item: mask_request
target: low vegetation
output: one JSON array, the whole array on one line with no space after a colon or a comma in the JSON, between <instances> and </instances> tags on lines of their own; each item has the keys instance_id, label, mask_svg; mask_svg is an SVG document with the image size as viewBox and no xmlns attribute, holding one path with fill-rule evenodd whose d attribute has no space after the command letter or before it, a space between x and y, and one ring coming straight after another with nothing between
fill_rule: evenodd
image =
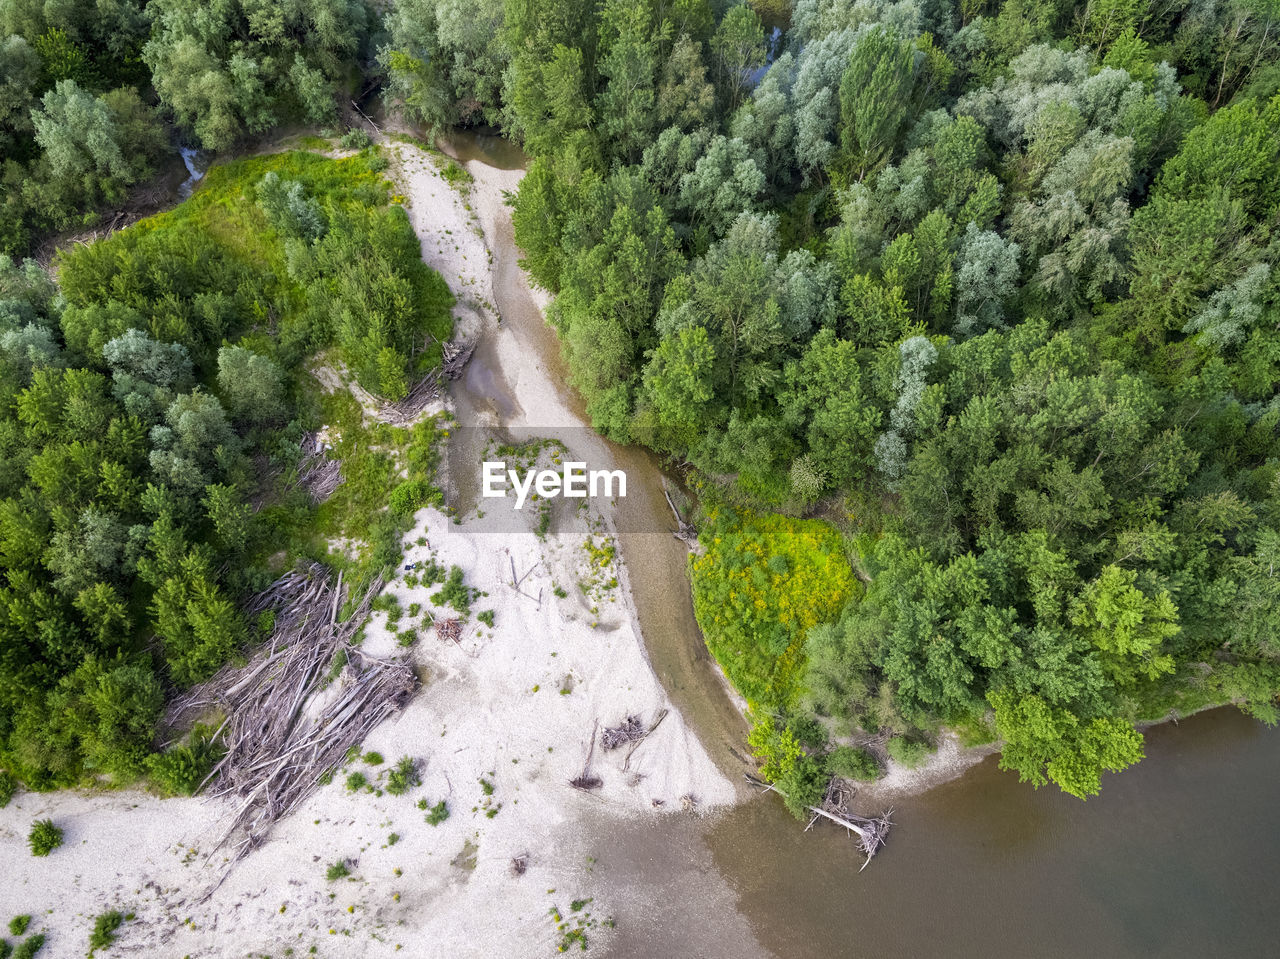
<instances>
[{"instance_id":1,"label":"low vegetation","mask_svg":"<svg viewBox=\"0 0 1280 959\"><path fill-rule=\"evenodd\" d=\"M96 917L89 939L89 957L93 956L97 950L109 948L115 941L117 931L127 918L118 911L113 910L101 914Z\"/></svg>"},{"instance_id":2,"label":"low vegetation","mask_svg":"<svg viewBox=\"0 0 1280 959\"><path fill-rule=\"evenodd\" d=\"M45 857L63 844L63 831L49 819L44 819L35 821L29 833L28 842L32 856Z\"/></svg>"}]
</instances>

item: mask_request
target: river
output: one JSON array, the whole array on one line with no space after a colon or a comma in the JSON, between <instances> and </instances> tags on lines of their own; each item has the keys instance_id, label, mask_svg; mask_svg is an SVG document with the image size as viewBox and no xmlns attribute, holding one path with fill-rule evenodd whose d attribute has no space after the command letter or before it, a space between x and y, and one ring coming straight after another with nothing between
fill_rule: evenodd
<instances>
[{"instance_id":1,"label":"river","mask_svg":"<svg viewBox=\"0 0 1280 959\"><path fill-rule=\"evenodd\" d=\"M841 829L821 827L804 833L773 796L756 796L719 815L625 823L600 821L592 849L606 898L618 903L618 928L609 955L620 957L687 956L798 959L845 957L1242 957L1280 954L1280 914L1271 882L1280 863L1280 833L1271 823L1280 801L1280 736L1233 710L1217 710L1147 732L1147 759L1124 774L1105 778L1102 795L1084 803L1050 789L1032 790L988 758L958 779L898 803L888 846L866 871ZM726 775L741 778L745 724L726 695L693 620L682 545L664 533L626 532L670 525L659 462L645 451L606 444L616 465L626 470L634 491L621 506L632 514L620 524L619 542L651 661L670 695ZM505 326L552 372L575 412L585 420L580 401L569 388L555 337L522 283L509 228L494 248L494 295ZM480 348L454 394L463 423L480 404L499 413L517 408L493 353ZM457 134L445 146L452 155L508 170L524 164L519 150L500 138Z\"/></svg>"}]
</instances>

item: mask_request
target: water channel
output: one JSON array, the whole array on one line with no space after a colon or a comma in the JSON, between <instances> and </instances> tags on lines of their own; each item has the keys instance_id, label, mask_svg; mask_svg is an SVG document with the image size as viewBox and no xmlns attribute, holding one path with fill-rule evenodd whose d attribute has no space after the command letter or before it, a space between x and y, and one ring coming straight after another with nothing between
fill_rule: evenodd
<instances>
[{"instance_id":1,"label":"water channel","mask_svg":"<svg viewBox=\"0 0 1280 959\"><path fill-rule=\"evenodd\" d=\"M1032 790L989 758L951 782L897 804L889 846L864 873L848 839L834 827L803 832L773 796L754 797L722 814L609 826L596 854L621 900L628 890L611 956L775 956L785 959L860 957L1246 957L1280 955L1280 911L1275 904L1280 835L1273 818L1280 805L1280 736L1233 710L1217 710L1148 731L1145 761L1122 775L1105 778L1102 795L1083 804L1052 789ZM668 692L727 776L740 780L745 724L725 692L696 630L686 577L684 547L664 532L620 532L619 538L649 655ZM556 340L525 288L508 228L494 248L494 294L505 325L562 385L568 384ZM620 530L670 527L659 462L642 450L606 444L635 487L621 508L635 512ZM499 413L515 408L493 354L481 348L455 394L464 426L469 410L484 403ZM520 152L505 140L458 134L445 147L457 158L511 170L524 164ZM571 407L585 420L579 400L563 385Z\"/></svg>"}]
</instances>

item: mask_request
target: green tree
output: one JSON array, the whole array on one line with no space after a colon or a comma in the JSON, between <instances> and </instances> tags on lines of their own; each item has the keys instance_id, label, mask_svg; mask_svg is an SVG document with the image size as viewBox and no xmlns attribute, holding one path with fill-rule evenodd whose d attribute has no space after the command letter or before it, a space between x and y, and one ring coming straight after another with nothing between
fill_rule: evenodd
<instances>
[{"instance_id":1,"label":"green tree","mask_svg":"<svg viewBox=\"0 0 1280 959\"><path fill-rule=\"evenodd\" d=\"M893 152L899 131L906 119L914 77L914 59L911 46L889 31L874 28L863 33L854 46L847 66L840 80L839 95L843 162L852 177L860 181L881 166Z\"/></svg>"},{"instance_id":2,"label":"green tree","mask_svg":"<svg viewBox=\"0 0 1280 959\"><path fill-rule=\"evenodd\" d=\"M218 352L217 377L220 394L233 417L254 422L269 422L281 416L286 408L283 373L270 359L241 346L224 346Z\"/></svg>"}]
</instances>

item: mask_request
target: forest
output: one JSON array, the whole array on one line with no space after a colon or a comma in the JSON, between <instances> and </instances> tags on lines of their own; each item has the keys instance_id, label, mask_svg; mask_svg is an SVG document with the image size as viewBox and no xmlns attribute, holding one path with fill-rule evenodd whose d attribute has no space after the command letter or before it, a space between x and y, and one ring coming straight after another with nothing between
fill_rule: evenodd
<instances>
[{"instance_id":1,"label":"forest","mask_svg":"<svg viewBox=\"0 0 1280 959\"><path fill-rule=\"evenodd\" d=\"M1280 7L1272 0L898 0L401 0L384 8L353 1L0 0L0 204L0 388L0 502L1 762L32 783L67 782L96 769L126 779L144 765L163 690L207 673L258 627L238 621L234 604L264 567L228 557L260 557L284 506L246 516L253 456L278 456L318 415L296 375L306 355L332 345L370 391L393 398L437 356L410 356L406 336L447 322L447 293L410 262L408 227L378 181L376 150L323 170L300 158L228 166L221 205L212 182L157 224L60 255L56 282L24 257L51 235L92 225L151 176L173 143L234 152L281 125L335 126L351 98L402 117L427 136L459 125L499 129L531 157L512 212L525 269L555 297L550 316L595 428L614 440L650 446L683 472L699 496L702 551L689 562L695 607L709 647L753 710L752 748L798 810L831 775L875 776L884 755L913 762L947 726L969 743L1000 741L1004 766L1082 797L1142 756L1141 724L1228 701L1271 723L1280 686L1280 279ZM395 298L420 303L407 330Z\"/></svg>"}]
</instances>

